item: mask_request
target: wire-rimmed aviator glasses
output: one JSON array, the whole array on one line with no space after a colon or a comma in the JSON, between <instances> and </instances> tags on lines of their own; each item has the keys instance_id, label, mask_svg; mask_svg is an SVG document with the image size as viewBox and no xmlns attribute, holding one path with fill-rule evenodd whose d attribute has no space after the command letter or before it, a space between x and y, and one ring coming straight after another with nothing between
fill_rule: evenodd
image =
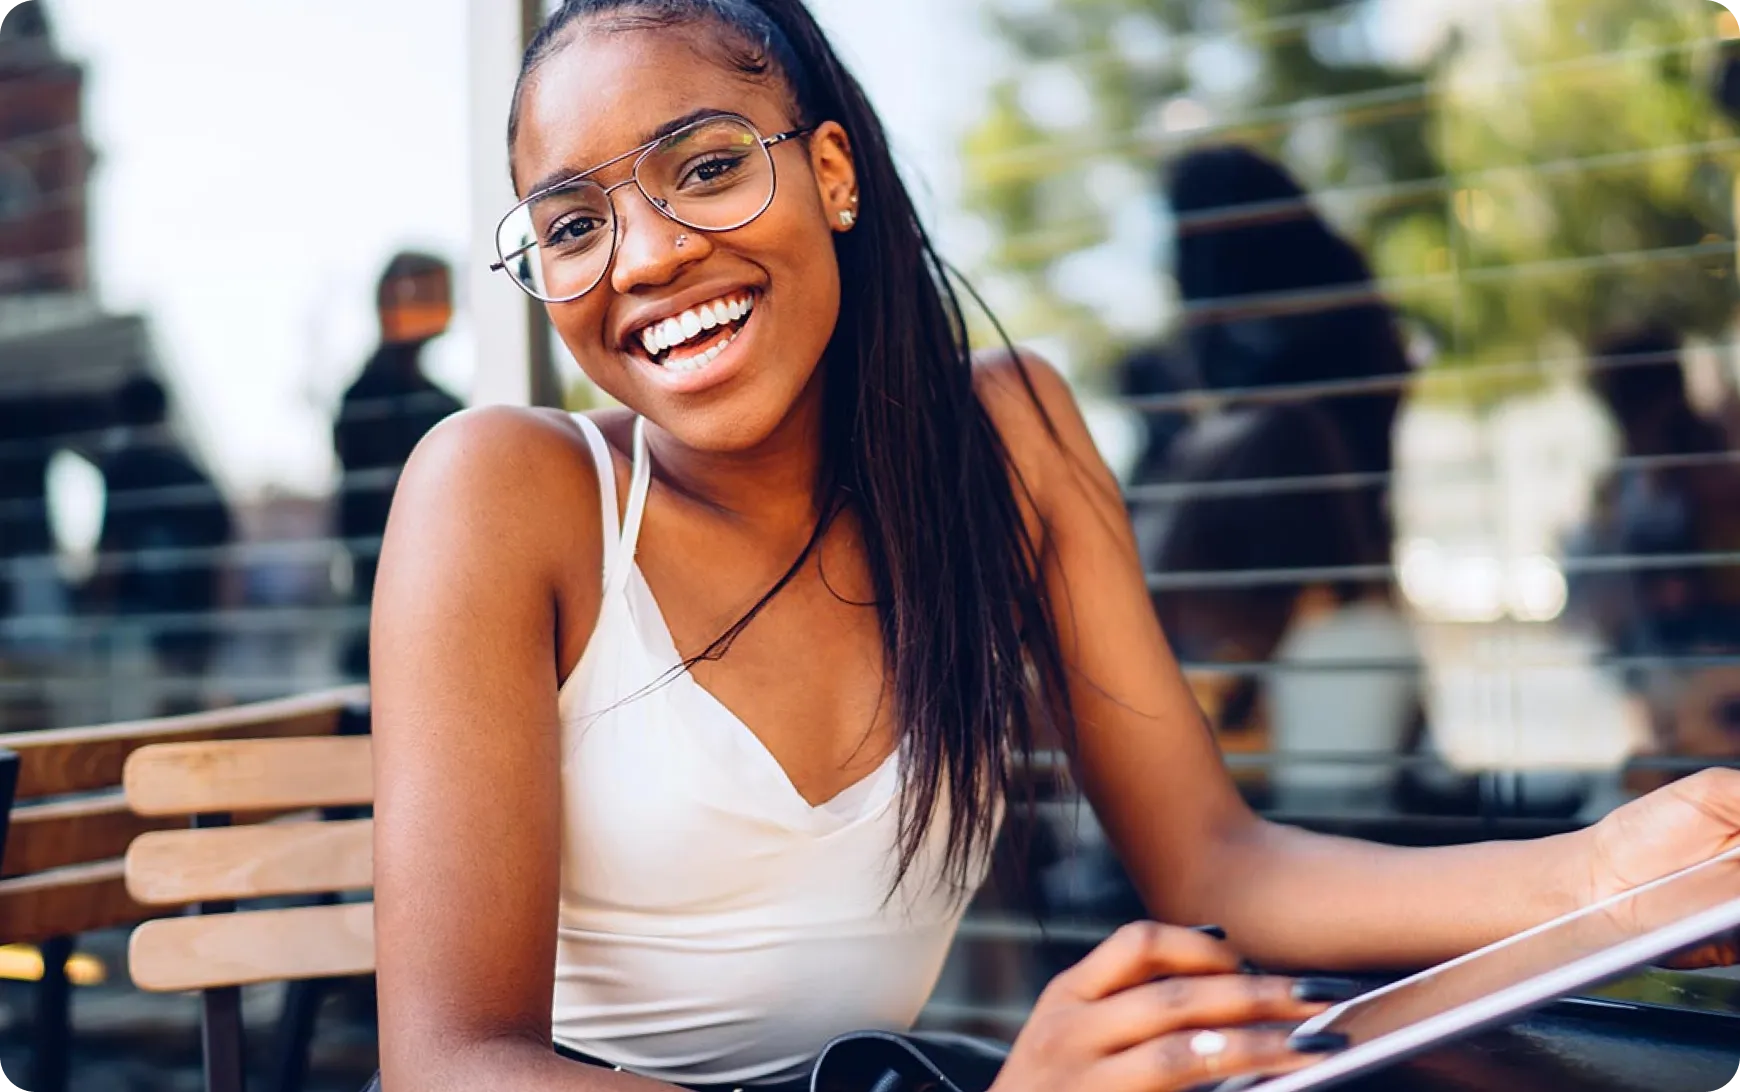
<instances>
[{"instance_id":1,"label":"wire-rimmed aviator glasses","mask_svg":"<svg viewBox=\"0 0 1740 1092\"><path fill-rule=\"evenodd\" d=\"M507 272L526 293L545 303L567 303L586 295L602 281L616 252L621 228L612 197L616 190L633 183L656 211L675 223L702 232L722 232L740 228L755 220L771 206L778 183L770 149L779 144L810 133L813 126L764 137L748 119L733 114L707 116L525 198L502 218L496 232L497 261L489 268ZM594 175L632 157L634 161L629 177L608 187L594 179Z\"/></svg>"}]
</instances>

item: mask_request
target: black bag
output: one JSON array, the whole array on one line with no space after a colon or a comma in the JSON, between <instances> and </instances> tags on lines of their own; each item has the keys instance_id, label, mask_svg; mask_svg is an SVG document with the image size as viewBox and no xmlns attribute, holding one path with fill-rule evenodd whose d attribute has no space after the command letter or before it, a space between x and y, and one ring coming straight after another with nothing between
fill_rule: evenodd
<instances>
[{"instance_id":1,"label":"black bag","mask_svg":"<svg viewBox=\"0 0 1740 1092\"><path fill-rule=\"evenodd\" d=\"M888 1032L868 1031L845 1034L827 1043L816 1060L811 1082L811 1092L988 1092L1008 1053L1007 1045L967 1036L943 1033L896 1034Z\"/></svg>"},{"instance_id":2,"label":"black bag","mask_svg":"<svg viewBox=\"0 0 1740 1092\"><path fill-rule=\"evenodd\" d=\"M810 1092L988 1092L1009 1050L1002 1043L947 1033L922 1033L902 1034L878 1031L847 1033L829 1042L816 1058L809 1084ZM363 1092L381 1092L379 1074Z\"/></svg>"}]
</instances>

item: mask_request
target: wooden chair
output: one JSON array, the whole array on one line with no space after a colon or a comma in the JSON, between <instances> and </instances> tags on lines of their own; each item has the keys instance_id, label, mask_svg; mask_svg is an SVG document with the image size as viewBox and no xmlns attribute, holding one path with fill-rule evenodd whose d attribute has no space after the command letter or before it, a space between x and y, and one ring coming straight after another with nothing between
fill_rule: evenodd
<instances>
[{"instance_id":1,"label":"wooden chair","mask_svg":"<svg viewBox=\"0 0 1740 1092\"><path fill-rule=\"evenodd\" d=\"M260 737L329 736L366 715L366 689L348 689L197 714L101 726L0 735L0 749L16 753L16 807L7 809L11 826L0 862L0 944L35 944L42 950L43 976L36 990L31 1063L23 1085L35 1092L65 1092L68 1079L71 989L65 968L78 934L131 925L166 912L131 897L124 886L122 854L137 835L179 823L166 817L140 815L130 810L120 788L124 763L136 751L147 745Z\"/></svg>"},{"instance_id":2,"label":"wooden chair","mask_svg":"<svg viewBox=\"0 0 1740 1092\"><path fill-rule=\"evenodd\" d=\"M341 901L338 894L372 888L372 819L361 818L372 799L370 739L358 738L249 740L156 745L139 750L127 762L124 780L127 803L142 816L193 816L193 829L144 833L128 848L125 869L128 892L141 903L153 906L191 905L191 915L145 922L132 936L129 959L134 984L147 991L201 991L203 1041L206 1092L244 1092L246 1081L240 986L275 981L291 982L279 1034L278 1087L299 1088L321 988L335 979L372 974L374 966L372 902ZM235 813L301 809L281 820L247 826L231 826ZM283 898L313 896L315 904L263 909L237 906L244 900Z\"/></svg>"},{"instance_id":3,"label":"wooden chair","mask_svg":"<svg viewBox=\"0 0 1740 1092\"><path fill-rule=\"evenodd\" d=\"M4 853L9 830L11 812L16 790L19 764L19 757L14 751L0 749L0 861L4 861Z\"/></svg>"}]
</instances>

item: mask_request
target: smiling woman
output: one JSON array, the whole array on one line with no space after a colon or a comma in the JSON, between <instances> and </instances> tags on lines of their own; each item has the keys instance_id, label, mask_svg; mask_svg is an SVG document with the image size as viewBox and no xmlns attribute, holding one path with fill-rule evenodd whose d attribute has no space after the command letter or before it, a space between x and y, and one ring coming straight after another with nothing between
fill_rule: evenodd
<instances>
[{"instance_id":1,"label":"smiling woman","mask_svg":"<svg viewBox=\"0 0 1740 1092\"><path fill-rule=\"evenodd\" d=\"M508 129L518 203L502 220L497 268L539 301L582 370L627 409L578 417L501 407L455 416L428 436L400 482L373 609L377 932L384 1087L402 1090L800 1089L831 1038L856 1029L908 1029L931 991L965 905L982 883L1018 770L1041 742L1062 748L1155 920L1225 922L1227 932L1134 923L1051 983L995 1078L995 1090L1180 1091L1218 1078L1298 1070L1343 1041L1285 1032L1349 990L1345 983L1237 974L1244 953L1267 966L1364 969L1413 965L1453 956L1740 842L1740 788L1719 774L1688 781L1617 814L1591 833L1532 843L1407 852L1323 838L1261 822L1235 792L1155 620L1119 493L1058 374L1009 348L975 363L951 286L898 178L877 117L800 0L568 0L528 48Z\"/></svg>"}]
</instances>

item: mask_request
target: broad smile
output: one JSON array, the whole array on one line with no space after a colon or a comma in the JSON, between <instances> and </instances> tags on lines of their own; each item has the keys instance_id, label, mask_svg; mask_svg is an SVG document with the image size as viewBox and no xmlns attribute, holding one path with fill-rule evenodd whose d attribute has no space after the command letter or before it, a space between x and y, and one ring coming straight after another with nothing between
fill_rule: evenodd
<instances>
[{"instance_id":1,"label":"broad smile","mask_svg":"<svg viewBox=\"0 0 1740 1092\"><path fill-rule=\"evenodd\" d=\"M638 341L652 363L669 372L683 374L700 371L710 364L735 341L754 310L756 295L751 289L737 290L684 311L680 314L651 323L632 333L631 341Z\"/></svg>"}]
</instances>

